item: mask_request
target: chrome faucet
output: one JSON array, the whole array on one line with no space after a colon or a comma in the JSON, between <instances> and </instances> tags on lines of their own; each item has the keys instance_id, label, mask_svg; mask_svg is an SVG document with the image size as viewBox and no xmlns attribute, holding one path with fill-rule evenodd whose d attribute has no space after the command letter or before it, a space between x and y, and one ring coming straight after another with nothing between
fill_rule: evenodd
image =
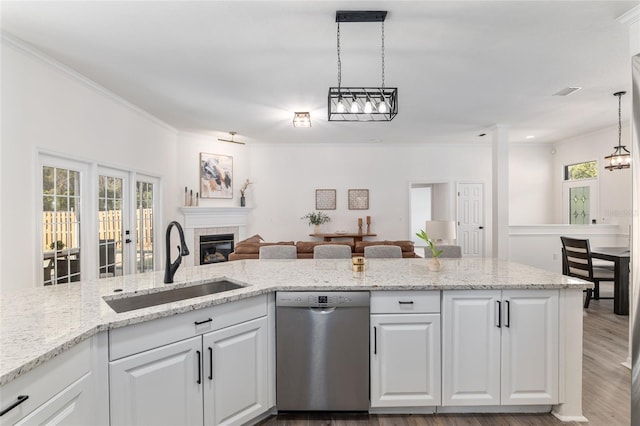
<instances>
[{"instance_id":1,"label":"chrome faucet","mask_svg":"<svg viewBox=\"0 0 640 426\"><path fill-rule=\"evenodd\" d=\"M189 255L189 251L186 245L183 230L180 224L176 221L169 222L166 232L166 255L165 270L164 283L173 283L173 278L182 261L182 257ZM180 245L178 246L179 254L175 262L171 263L171 254L170 239L171 231L173 226L177 227L180 239Z\"/></svg>"}]
</instances>

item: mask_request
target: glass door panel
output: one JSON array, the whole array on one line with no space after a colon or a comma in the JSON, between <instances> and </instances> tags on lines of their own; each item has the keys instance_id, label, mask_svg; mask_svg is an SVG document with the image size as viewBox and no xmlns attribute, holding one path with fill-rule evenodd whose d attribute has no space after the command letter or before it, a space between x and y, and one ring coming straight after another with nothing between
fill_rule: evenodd
<instances>
[{"instance_id":1,"label":"glass door panel","mask_svg":"<svg viewBox=\"0 0 640 426\"><path fill-rule=\"evenodd\" d=\"M123 275L125 270L125 257L123 253L123 237L126 225L126 214L124 196L125 180L121 177L105 175L100 174L98 180L98 223L99 277L104 278Z\"/></svg>"},{"instance_id":2,"label":"glass door panel","mask_svg":"<svg viewBox=\"0 0 640 426\"><path fill-rule=\"evenodd\" d=\"M43 166L42 198L43 206L42 230L44 285L48 285L80 281L80 172L64 168L49 166Z\"/></svg>"},{"instance_id":3,"label":"glass door panel","mask_svg":"<svg viewBox=\"0 0 640 426\"><path fill-rule=\"evenodd\" d=\"M136 245L136 271L140 273L154 270L154 242L153 238L154 232L153 224L154 204L154 183L142 181L136 181L136 234L137 238Z\"/></svg>"}]
</instances>

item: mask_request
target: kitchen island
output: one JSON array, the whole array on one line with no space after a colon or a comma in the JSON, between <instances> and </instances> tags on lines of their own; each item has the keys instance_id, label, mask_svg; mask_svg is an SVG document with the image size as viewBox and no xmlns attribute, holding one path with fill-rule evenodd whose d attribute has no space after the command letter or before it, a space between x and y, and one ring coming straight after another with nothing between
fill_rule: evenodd
<instances>
[{"instance_id":1,"label":"kitchen island","mask_svg":"<svg viewBox=\"0 0 640 426\"><path fill-rule=\"evenodd\" d=\"M148 273L2 293L0 332L0 385L5 386L26 373L66 352L90 337L108 331L282 291L335 291L339 290L381 292L390 291L441 291L454 296L456 291L515 290L558 290L558 332L560 367L558 404L553 405L554 414L564 420L581 420L582 330L582 290L592 285L587 282L519 264L488 258L442 259L443 271L430 273L424 259L369 259L364 273L353 273L350 260L246 260L179 269L172 285L163 284L163 272ZM104 301L104 297L121 297L165 290L171 286L187 286L212 280L224 279L241 284L242 288L225 292L117 314Z\"/></svg>"}]
</instances>

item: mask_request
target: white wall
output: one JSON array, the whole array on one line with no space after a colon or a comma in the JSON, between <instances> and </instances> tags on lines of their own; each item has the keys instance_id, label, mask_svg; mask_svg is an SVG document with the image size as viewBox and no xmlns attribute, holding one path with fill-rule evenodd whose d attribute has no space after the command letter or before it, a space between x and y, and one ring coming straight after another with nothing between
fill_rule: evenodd
<instances>
[{"instance_id":1,"label":"white wall","mask_svg":"<svg viewBox=\"0 0 640 426\"><path fill-rule=\"evenodd\" d=\"M199 205L203 207L240 207L240 188L248 176L248 146L218 141L217 137L180 133L177 138L176 167L176 180L179 191L173 199L177 206L182 206L184 198L184 186L193 191L194 195L199 191L200 176L199 172L200 168L200 153L217 154L233 157L233 199L200 199ZM254 187L250 185L245 194L250 201Z\"/></svg>"},{"instance_id":2,"label":"white wall","mask_svg":"<svg viewBox=\"0 0 640 426\"><path fill-rule=\"evenodd\" d=\"M553 162L552 147L548 144L536 143L511 143L509 147L509 225L549 224L554 223L554 199L552 195L554 186Z\"/></svg>"},{"instance_id":3,"label":"white wall","mask_svg":"<svg viewBox=\"0 0 640 426\"><path fill-rule=\"evenodd\" d=\"M594 216L599 224L613 224L620 225L622 229L627 230L631 222L631 212L632 180L631 169L609 171L604 169L605 163L604 157L611 154L618 143L618 130L617 125L593 133L566 140L555 144L556 153L553 157L553 178L554 182L553 193L553 223L563 223L562 185L565 165L594 160L598 161L599 180L598 185L600 213ZM630 148L629 133L629 123L622 123L622 144ZM616 105L616 100L612 95L614 110Z\"/></svg>"},{"instance_id":4,"label":"white wall","mask_svg":"<svg viewBox=\"0 0 640 426\"><path fill-rule=\"evenodd\" d=\"M251 180L255 182L252 195L248 206L254 208L250 216L248 234L259 233L267 240L306 240L311 230L305 221L300 219L306 213L315 209L315 188L335 188L337 192L337 210L327 212L333 220L325 226L326 231L344 230L357 231L357 217L372 216L372 232L377 233L379 239L410 239L410 182L451 182L449 188L453 191L457 181L489 183L491 178L490 145L435 144L411 145L390 143L375 145L347 144L253 144L249 150ZM369 210L348 210L348 189L369 189ZM491 194L485 194L485 216L491 217ZM488 247L485 252L491 254Z\"/></svg>"},{"instance_id":5,"label":"white wall","mask_svg":"<svg viewBox=\"0 0 640 426\"><path fill-rule=\"evenodd\" d=\"M22 50L3 38L1 62L2 141L1 196L3 209L0 225L2 236L0 243L0 283L3 289L35 285L38 270L36 224L42 218L34 207L34 195L41 191L40 182L35 182L37 150L44 150L83 160L137 171L161 177L164 191L160 196L165 200L172 200L177 188L175 176L176 140L175 131L118 101L68 73L33 55ZM163 217L171 217L171 211L175 209L171 202L164 202Z\"/></svg>"}]
</instances>

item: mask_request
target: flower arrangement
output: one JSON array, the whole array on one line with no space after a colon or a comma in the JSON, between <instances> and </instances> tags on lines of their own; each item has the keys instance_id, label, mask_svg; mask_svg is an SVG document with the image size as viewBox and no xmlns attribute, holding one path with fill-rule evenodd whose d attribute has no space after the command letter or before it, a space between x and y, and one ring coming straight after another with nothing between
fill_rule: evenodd
<instances>
[{"instance_id":1,"label":"flower arrangement","mask_svg":"<svg viewBox=\"0 0 640 426\"><path fill-rule=\"evenodd\" d=\"M420 230L420 232L415 234L417 235L416 236L424 240L430 248L432 255L433 258L437 258L444 252L441 250L437 250L435 245L431 239L428 236L424 230Z\"/></svg>"},{"instance_id":2,"label":"flower arrangement","mask_svg":"<svg viewBox=\"0 0 640 426\"><path fill-rule=\"evenodd\" d=\"M248 187L252 182L247 178L243 184L240 189L241 196L244 197L246 191Z\"/></svg>"},{"instance_id":3,"label":"flower arrangement","mask_svg":"<svg viewBox=\"0 0 640 426\"><path fill-rule=\"evenodd\" d=\"M309 223L309 225L319 225L330 222L330 217L326 214L322 212L311 212L300 218L303 219L307 219Z\"/></svg>"}]
</instances>

